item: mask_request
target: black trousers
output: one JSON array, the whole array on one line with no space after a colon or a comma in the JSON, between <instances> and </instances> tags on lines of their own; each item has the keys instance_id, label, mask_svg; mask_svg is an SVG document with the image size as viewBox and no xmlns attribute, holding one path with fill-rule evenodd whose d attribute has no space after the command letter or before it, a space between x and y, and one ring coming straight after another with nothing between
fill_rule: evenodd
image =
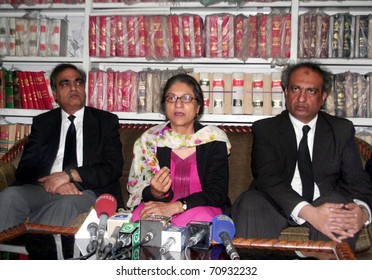
<instances>
[{"instance_id":1,"label":"black trousers","mask_svg":"<svg viewBox=\"0 0 372 280\"><path fill-rule=\"evenodd\" d=\"M290 226L299 226L291 218L287 218L279 206L269 197L265 193L255 190L250 190L241 194L234 203L233 205L231 214L236 228L236 237L251 238L274 239L279 238L281 231ZM339 193L333 192L322 196L313 202L312 203L313 206L318 206L327 202L334 203L348 203L353 202L353 200ZM318 231L308 223L301 225L309 228L309 239L316 241L320 240L325 241L329 241L330 239ZM345 240L353 251L355 248L355 243L358 236L357 234L354 238L349 238Z\"/></svg>"}]
</instances>

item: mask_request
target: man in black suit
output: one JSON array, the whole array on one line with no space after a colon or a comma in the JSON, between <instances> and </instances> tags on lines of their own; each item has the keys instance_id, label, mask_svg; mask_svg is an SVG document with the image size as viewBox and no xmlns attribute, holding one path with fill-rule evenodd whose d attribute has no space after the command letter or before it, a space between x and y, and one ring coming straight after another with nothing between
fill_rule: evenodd
<instances>
[{"instance_id":1,"label":"man in black suit","mask_svg":"<svg viewBox=\"0 0 372 280\"><path fill-rule=\"evenodd\" d=\"M0 194L0 231L21 223L27 219L32 223L60 226L69 226L78 215L89 211L100 194L109 193L115 196L120 207L123 205L119 180L121 175L123 162L121 148L121 144L118 131L119 125L117 116L108 112L85 106L86 100L85 86L86 82L86 74L74 65L68 64L60 64L55 67L50 77L52 90L60 107L34 117L30 136L16 172L16 182ZM75 116L73 122L75 127L76 139L72 152L65 156L65 143L71 121L67 118L71 115ZM75 159L73 164L65 167L64 159L73 154Z\"/></svg>"},{"instance_id":2,"label":"man in black suit","mask_svg":"<svg viewBox=\"0 0 372 280\"><path fill-rule=\"evenodd\" d=\"M249 190L241 194L233 205L232 216L236 225L236 236L250 238L277 238L285 227L302 225L308 227L311 240L331 240L339 242L346 241L353 249L359 231L366 224L371 223L372 187L369 177L363 170L354 136L355 131L352 123L345 119L335 117L320 111L332 86L332 74L314 63L305 62L293 65L288 65L282 73L282 87L285 93L287 110L275 117L258 121L253 124L252 168L254 179ZM302 128L307 125L310 130L307 134L307 146L305 150L308 155L307 181L300 168L306 160L298 160L298 151L303 133ZM310 195L304 197L308 189Z\"/></svg>"}]
</instances>

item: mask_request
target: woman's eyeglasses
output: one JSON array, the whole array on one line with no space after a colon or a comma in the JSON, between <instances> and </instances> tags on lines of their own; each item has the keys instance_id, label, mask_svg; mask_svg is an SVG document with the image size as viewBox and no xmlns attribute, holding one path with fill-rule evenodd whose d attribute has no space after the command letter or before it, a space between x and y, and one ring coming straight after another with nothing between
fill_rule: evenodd
<instances>
[{"instance_id":1,"label":"woman's eyeglasses","mask_svg":"<svg viewBox=\"0 0 372 280\"><path fill-rule=\"evenodd\" d=\"M171 94L167 96L166 95L165 99L167 102L172 103L176 103L179 98L182 103L189 103L193 101L194 99L197 100L199 99L195 98L188 94L185 94L179 97L173 94Z\"/></svg>"}]
</instances>

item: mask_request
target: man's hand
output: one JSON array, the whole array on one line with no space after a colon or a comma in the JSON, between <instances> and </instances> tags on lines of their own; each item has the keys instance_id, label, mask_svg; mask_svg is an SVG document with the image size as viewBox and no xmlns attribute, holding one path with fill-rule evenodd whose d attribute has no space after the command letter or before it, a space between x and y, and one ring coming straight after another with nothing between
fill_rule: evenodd
<instances>
[{"instance_id":1,"label":"man's hand","mask_svg":"<svg viewBox=\"0 0 372 280\"><path fill-rule=\"evenodd\" d=\"M337 242L341 242L345 239L354 236L355 231L355 227L356 217L355 213L345 208L343 204L330 203L326 203L317 207L307 205L300 210L299 216L304 219L308 222L316 229L332 240Z\"/></svg>"},{"instance_id":2,"label":"man's hand","mask_svg":"<svg viewBox=\"0 0 372 280\"><path fill-rule=\"evenodd\" d=\"M172 216L176 214L181 213L183 212L182 205L182 203L178 201L172 202L162 202L150 201L144 203L144 207L141 212L140 215L141 218L145 218L149 215L153 214L155 215L168 216Z\"/></svg>"},{"instance_id":3,"label":"man's hand","mask_svg":"<svg viewBox=\"0 0 372 280\"><path fill-rule=\"evenodd\" d=\"M153 176L150 182L151 188L151 193L156 197L162 198L169 190L171 186L172 182L170 175L170 171L168 167L163 167Z\"/></svg>"},{"instance_id":4,"label":"man's hand","mask_svg":"<svg viewBox=\"0 0 372 280\"><path fill-rule=\"evenodd\" d=\"M82 192L78 190L74 183L69 183L61 186L57 189L57 193L61 195L82 195Z\"/></svg>"},{"instance_id":5,"label":"man's hand","mask_svg":"<svg viewBox=\"0 0 372 280\"><path fill-rule=\"evenodd\" d=\"M358 204L354 203L350 203L343 206L345 207L341 209L333 209L332 212L337 213L341 215L341 217L335 218L331 220L335 222L335 227L339 227L341 225L342 228L348 232L352 234L355 234L361 230L368 218L368 213L361 208Z\"/></svg>"},{"instance_id":6,"label":"man's hand","mask_svg":"<svg viewBox=\"0 0 372 280\"><path fill-rule=\"evenodd\" d=\"M38 181L44 188L47 192L54 194L58 193L57 189L62 186L69 183L70 181L68 175L64 172L56 172L41 178Z\"/></svg>"}]
</instances>

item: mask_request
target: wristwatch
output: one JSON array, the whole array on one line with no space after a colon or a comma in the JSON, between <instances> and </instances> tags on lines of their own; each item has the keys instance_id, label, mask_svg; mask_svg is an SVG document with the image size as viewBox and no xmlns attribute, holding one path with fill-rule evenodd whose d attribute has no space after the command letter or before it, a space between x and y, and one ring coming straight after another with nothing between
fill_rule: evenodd
<instances>
[{"instance_id":1,"label":"wristwatch","mask_svg":"<svg viewBox=\"0 0 372 280\"><path fill-rule=\"evenodd\" d=\"M178 200L180 201L182 205L182 209L185 211L186 211L188 207L187 208L187 204L185 200Z\"/></svg>"}]
</instances>

